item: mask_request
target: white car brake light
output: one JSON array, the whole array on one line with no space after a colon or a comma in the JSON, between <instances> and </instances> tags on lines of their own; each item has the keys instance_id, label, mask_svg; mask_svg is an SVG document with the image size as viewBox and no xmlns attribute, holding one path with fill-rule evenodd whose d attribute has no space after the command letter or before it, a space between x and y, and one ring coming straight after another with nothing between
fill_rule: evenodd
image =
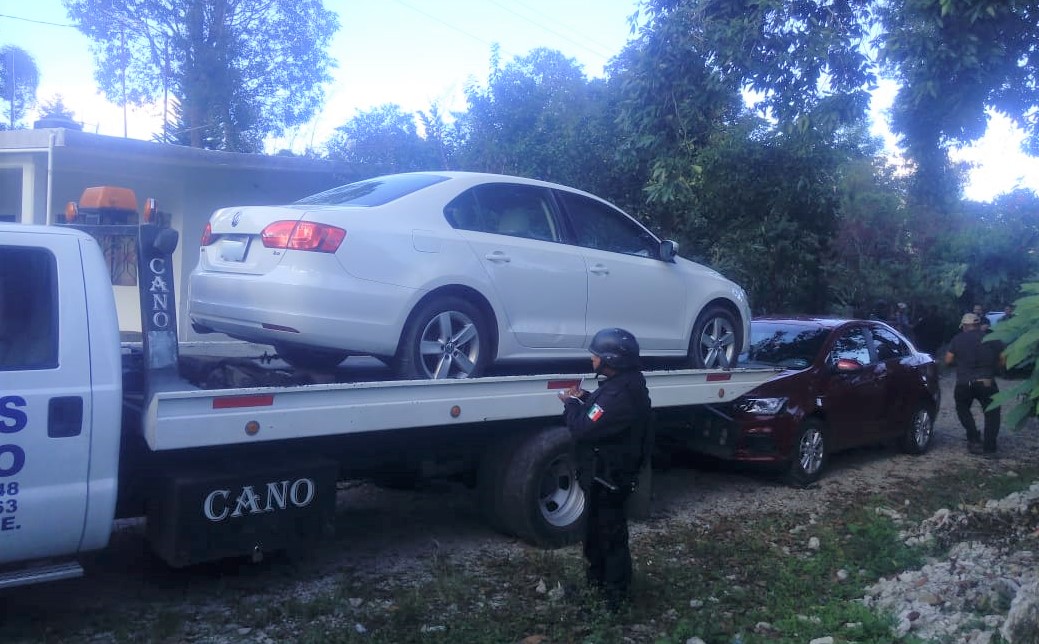
<instances>
[{"instance_id":1,"label":"white car brake light","mask_svg":"<svg viewBox=\"0 0 1039 644\"><path fill-rule=\"evenodd\" d=\"M336 252L346 235L346 231L336 227L313 222L277 221L265 227L261 233L261 239L264 246L268 248L277 248L332 253Z\"/></svg>"}]
</instances>

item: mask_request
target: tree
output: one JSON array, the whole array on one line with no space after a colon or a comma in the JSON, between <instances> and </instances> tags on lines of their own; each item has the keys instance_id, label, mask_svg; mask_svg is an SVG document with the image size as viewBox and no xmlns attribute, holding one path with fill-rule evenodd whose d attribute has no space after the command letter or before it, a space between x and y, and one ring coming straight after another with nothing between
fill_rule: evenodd
<instances>
[{"instance_id":1,"label":"tree","mask_svg":"<svg viewBox=\"0 0 1039 644\"><path fill-rule=\"evenodd\" d=\"M648 17L636 45L648 51L655 47L687 52L689 59L701 61L709 74L697 73L713 83L733 83L753 98L755 108L782 132L805 131L834 132L864 117L869 104L869 93L881 71L897 80L901 86L891 111L892 125L913 167L910 200L940 216L951 211L960 197L966 168L950 162L949 148L972 142L985 133L990 109L1006 114L1028 133L1031 151L1039 153L1039 69L1034 44L1039 41L1039 0L800 0L649 0L644 7ZM660 176L677 178L673 185L660 188L681 190L688 176L677 167L659 167Z\"/></svg>"},{"instance_id":2,"label":"tree","mask_svg":"<svg viewBox=\"0 0 1039 644\"><path fill-rule=\"evenodd\" d=\"M328 157L357 164L365 168L366 173L377 175L400 172L437 169L444 169L441 141L428 141L418 134L415 115L403 112L400 106L395 104L386 104L358 114L338 128L327 144ZM427 123L436 126L434 120L427 116ZM437 131L437 136L443 136L443 131Z\"/></svg>"},{"instance_id":3,"label":"tree","mask_svg":"<svg viewBox=\"0 0 1039 644\"><path fill-rule=\"evenodd\" d=\"M998 393L993 400L993 404L1010 408L1006 421L1009 426L1019 428L1030 418L1039 417L1039 280L1034 276L1023 284L1020 291L1021 296L1014 302L1015 313L1012 319L1000 321L987 339L999 340L1005 343L1006 368L1024 374L1024 378Z\"/></svg>"},{"instance_id":4,"label":"tree","mask_svg":"<svg viewBox=\"0 0 1039 644\"><path fill-rule=\"evenodd\" d=\"M831 241L838 226L842 174L849 159L863 156L854 146L826 146L807 133L801 137L763 131L758 120L748 116L727 130L714 136L696 155L700 179L692 209L683 212L683 243L697 256L747 288L755 313L826 312L831 302L825 266Z\"/></svg>"},{"instance_id":5,"label":"tree","mask_svg":"<svg viewBox=\"0 0 1039 644\"><path fill-rule=\"evenodd\" d=\"M330 69L336 65L325 50L339 23L334 13L324 8L322 0L264 0L241 2L234 0L63 0L72 21L91 39L96 65L95 77L107 98L119 104L142 104L170 94L175 102L176 131L167 138L196 147L210 147L233 151L258 151L265 136L275 136L313 116L324 99L322 83L330 79Z\"/></svg>"},{"instance_id":6,"label":"tree","mask_svg":"<svg viewBox=\"0 0 1039 644\"><path fill-rule=\"evenodd\" d=\"M967 268L964 274L964 290L960 305L965 310L977 302L993 309L1000 309L1017 295L1022 284L1028 277L1039 273L1039 257L1035 256L1039 248L1039 197L1029 190L1018 190L1000 197L990 204L966 203L961 219L962 223L954 232L954 242Z\"/></svg>"},{"instance_id":7,"label":"tree","mask_svg":"<svg viewBox=\"0 0 1039 644\"><path fill-rule=\"evenodd\" d=\"M57 93L52 99L43 103L40 108L40 113L41 117L59 118L69 120L74 120L75 113L70 108L65 105L63 96Z\"/></svg>"},{"instance_id":8,"label":"tree","mask_svg":"<svg viewBox=\"0 0 1039 644\"><path fill-rule=\"evenodd\" d=\"M618 123L623 134L621 160L628 169L642 178L646 201L658 205L658 223L666 229L677 229L680 223L673 219L680 213L695 209L696 194L701 182L702 168L696 160L698 153L715 136L737 120L743 109L738 80L715 72L708 58L698 45L693 20L695 13L677 9L658 17L623 51L610 69L619 95Z\"/></svg>"},{"instance_id":9,"label":"tree","mask_svg":"<svg viewBox=\"0 0 1039 644\"><path fill-rule=\"evenodd\" d=\"M75 116L73 111L65 105L63 97L58 93L50 100L43 103L39 110L39 119L35 122L35 127L62 128L78 130L82 130L83 124L75 120Z\"/></svg>"},{"instance_id":10,"label":"tree","mask_svg":"<svg viewBox=\"0 0 1039 644\"><path fill-rule=\"evenodd\" d=\"M431 148L434 160L431 167L447 170L453 169L457 141L456 128L446 122L438 106L434 104L430 108L428 112L419 112L418 117L422 124L428 146Z\"/></svg>"},{"instance_id":11,"label":"tree","mask_svg":"<svg viewBox=\"0 0 1039 644\"><path fill-rule=\"evenodd\" d=\"M458 163L465 169L518 175L553 181L594 192L608 180L612 156L611 137L603 134L612 125L612 115L608 114L605 83L601 80L589 81L577 62L557 51L541 48L517 57L503 67L498 66L496 51L492 52L493 69L486 87L474 86L467 89L468 111L458 117L459 141Z\"/></svg>"},{"instance_id":12,"label":"tree","mask_svg":"<svg viewBox=\"0 0 1039 644\"><path fill-rule=\"evenodd\" d=\"M39 71L35 61L29 53L17 46L5 45L0 48L0 105L6 105L6 119L0 121L0 129L15 129L19 121L24 115L26 110L34 104L36 99L36 92L39 82Z\"/></svg>"},{"instance_id":13,"label":"tree","mask_svg":"<svg viewBox=\"0 0 1039 644\"><path fill-rule=\"evenodd\" d=\"M914 194L920 203L941 203L957 196L962 180L962 172L949 163L948 150L951 145L971 143L985 134L989 108L1004 113L1029 134L1032 151L1039 151L1039 124L1034 117L1039 101L1039 65L1035 56L1039 33L1039 2L1018 0L896 0L886 4L881 16L885 32L879 40L881 58L886 68L901 84L892 109L892 125L917 168Z\"/></svg>"},{"instance_id":14,"label":"tree","mask_svg":"<svg viewBox=\"0 0 1039 644\"><path fill-rule=\"evenodd\" d=\"M796 3L785 0L650 0L646 7L649 18L642 37L650 41L664 39L672 41L670 47L687 50L703 61L716 81L733 84L755 96L761 114L775 121L783 131L811 129L831 132L861 119L868 105L868 91L875 83L874 69L866 51L875 0L802 0Z\"/></svg>"}]
</instances>

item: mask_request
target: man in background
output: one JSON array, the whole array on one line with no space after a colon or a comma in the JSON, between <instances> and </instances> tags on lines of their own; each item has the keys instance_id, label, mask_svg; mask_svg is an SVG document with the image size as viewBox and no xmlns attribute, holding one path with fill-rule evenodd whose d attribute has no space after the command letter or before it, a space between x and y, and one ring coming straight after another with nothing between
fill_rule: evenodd
<instances>
[{"instance_id":1,"label":"man in background","mask_svg":"<svg viewBox=\"0 0 1039 644\"><path fill-rule=\"evenodd\" d=\"M1000 406L990 409L992 398L999 390L995 379L997 372L1005 366L1004 345L999 340L986 341L979 316L973 313L966 313L961 320L961 331L952 339L945 357L945 364L956 368L956 382L954 390L954 398L957 415L967 434L968 448L971 453L981 453L993 458L997 452L997 437L1000 429L1001 415ZM983 437L979 434L971 408L975 400L979 402L984 415Z\"/></svg>"},{"instance_id":2,"label":"man in background","mask_svg":"<svg viewBox=\"0 0 1039 644\"><path fill-rule=\"evenodd\" d=\"M991 328L991 321L984 313L984 307L980 304L975 304L973 307L973 314L978 317L980 328L983 334L989 332Z\"/></svg>"}]
</instances>

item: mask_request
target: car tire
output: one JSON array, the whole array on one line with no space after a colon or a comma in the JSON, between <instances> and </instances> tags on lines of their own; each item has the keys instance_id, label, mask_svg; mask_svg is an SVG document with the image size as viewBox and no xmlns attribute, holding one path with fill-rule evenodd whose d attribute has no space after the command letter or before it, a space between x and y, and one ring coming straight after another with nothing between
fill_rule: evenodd
<instances>
[{"instance_id":1,"label":"car tire","mask_svg":"<svg viewBox=\"0 0 1039 644\"><path fill-rule=\"evenodd\" d=\"M694 325L689 348L688 358L692 368L699 369L730 368L735 366L742 349L742 326L737 316L728 309L719 305L713 305L704 310L698 317Z\"/></svg>"},{"instance_id":2,"label":"car tire","mask_svg":"<svg viewBox=\"0 0 1039 644\"><path fill-rule=\"evenodd\" d=\"M923 454L928 450L933 437L934 417L927 405L921 404L916 409L900 440L900 446L904 452L915 455Z\"/></svg>"},{"instance_id":3,"label":"car tire","mask_svg":"<svg viewBox=\"0 0 1039 644\"><path fill-rule=\"evenodd\" d=\"M584 536L585 495L578 483L572 455L572 442L568 428L557 425L522 437L504 459L499 489L495 495L495 507L505 531L537 547L554 548L576 543Z\"/></svg>"},{"instance_id":4,"label":"car tire","mask_svg":"<svg viewBox=\"0 0 1039 644\"><path fill-rule=\"evenodd\" d=\"M332 371L350 355L341 351L317 349L280 344L275 346L275 350L278 356L293 367L318 371Z\"/></svg>"},{"instance_id":5,"label":"car tire","mask_svg":"<svg viewBox=\"0 0 1039 644\"><path fill-rule=\"evenodd\" d=\"M788 479L794 485L801 488L817 481L825 468L829 457L825 431L822 423L815 419L809 419L803 423L798 433L788 471Z\"/></svg>"},{"instance_id":6,"label":"car tire","mask_svg":"<svg viewBox=\"0 0 1039 644\"><path fill-rule=\"evenodd\" d=\"M430 379L475 378L483 374L489 361L491 346L489 333L481 311L474 305L458 297L448 296L434 298L419 305L409 318L404 330L394 363L398 376L404 379ZM427 347L424 353L423 344Z\"/></svg>"}]
</instances>

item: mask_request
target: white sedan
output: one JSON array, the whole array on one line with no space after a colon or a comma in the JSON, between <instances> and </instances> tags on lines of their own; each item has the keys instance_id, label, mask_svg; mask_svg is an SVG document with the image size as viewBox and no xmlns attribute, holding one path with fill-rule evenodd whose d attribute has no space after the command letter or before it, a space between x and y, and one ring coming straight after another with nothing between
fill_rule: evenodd
<instances>
[{"instance_id":1,"label":"white sedan","mask_svg":"<svg viewBox=\"0 0 1039 644\"><path fill-rule=\"evenodd\" d=\"M231 207L215 211L204 231L199 263L189 279L189 316L197 332L218 332L253 342L272 345L283 359L298 366L330 369L352 354L381 358L406 379L479 377L491 364L587 358L587 346L595 332L604 327L624 327L637 337L644 358L672 359L686 367L709 368L733 365L748 334L750 314L744 290L712 269L677 256L677 244L659 239L634 219L600 198L568 187L524 178L468 172L423 172L382 176L335 188L284 206Z\"/></svg>"}]
</instances>

